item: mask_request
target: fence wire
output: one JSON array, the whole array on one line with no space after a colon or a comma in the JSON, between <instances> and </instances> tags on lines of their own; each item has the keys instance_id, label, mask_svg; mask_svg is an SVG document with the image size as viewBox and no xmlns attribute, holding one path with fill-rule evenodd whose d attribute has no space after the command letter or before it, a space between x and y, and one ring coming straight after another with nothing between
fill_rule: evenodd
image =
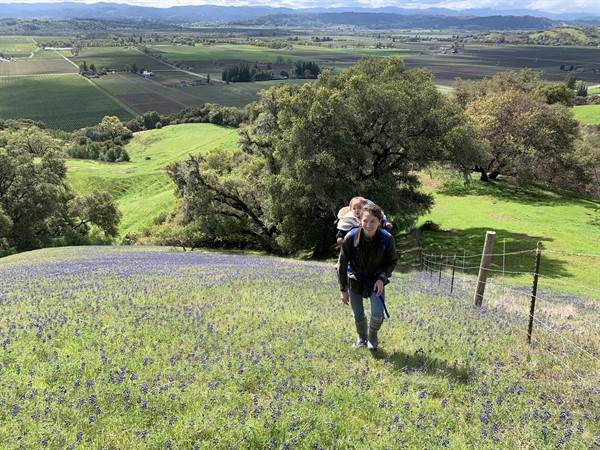
<instances>
[{"instance_id":1,"label":"fence wire","mask_svg":"<svg viewBox=\"0 0 600 450\"><path fill-rule=\"evenodd\" d=\"M431 282L443 286L459 299L458 292L464 297L474 299L477 286L483 285L486 291L485 298L489 309L494 309L503 315L501 319L515 326L515 321L530 322L531 335L527 329L527 337L532 347L546 351L556 363L579 380L585 379L568 362L574 358L584 358L600 368L600 350L597 339L589 339L600 335L600 294L600 289L575 283L570 283L561 278L553 277L532 271L518 270L506 270L511 258L518 255L537 254L538 248L519 251L487 254L467 255L449 255L430 253L421 253L421 269L430 274ZM583 297L571 297L567 294L558 300L542 292L537 292L537 285L530 287L507 286L505 276L531 277L536 283L573 288L589 294L590 300ZM482 266L471 264L474 258L482 260L485 257L503 258L499 269L486 267L484 270L495 278L501 277L501 284L476 278ZM600 267L600 254L590 254L543 250L542 254L549 253L571 257L591 259ZM532 316L530 309L533 300L535 300L535 309ZM559 349L561 354L556 354L555 349ZM597 298L598 302L593 302L592 298Z\"/></svg>"}]
</instances>

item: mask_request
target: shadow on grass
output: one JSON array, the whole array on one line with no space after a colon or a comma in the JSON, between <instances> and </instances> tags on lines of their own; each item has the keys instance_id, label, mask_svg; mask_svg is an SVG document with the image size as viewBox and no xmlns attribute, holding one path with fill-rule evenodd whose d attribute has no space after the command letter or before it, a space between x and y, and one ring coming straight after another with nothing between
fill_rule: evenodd
<instances>
[{"instance_id":1,"label":"shadow on grass","mask_svg":"<svg viewBox=\"0 0 600 450\"><path fill-rule=\"evenodd\" d=\"M415 373L444 378L450 378L458 382L465 383L469 382L469 376L470 372L467 368L456 366L451 366L445 361L427 356L421 349L413 354L408 354L404 352L394 352L390 354L380 347L377 351L370 352L375 359L381 360L385 360L393 366L394 370L407 374Z\"/></svg>"},{"instance_id":2,"label":"shadow on grass","mask_svg":"<svg viewBox=\"0 0 600 450\"><path fill-rule=\"evenodd\" d=\"M573 277L569 270L569 263L555 254L544 253L544 244L555 240L546 236L513 232L505 229L493 228L475 227L463 229L459 231L429 231L423 232L421 237L425 253L436 256L443 255L446 259L444 264L450 264L452 258L456 255L456 265L458 271L462 266L467 268L465 272L477 275L478 269L487 231L495 231L496 233L490 266L489 278L500 276L507 278L525 273L533 273L535 266L535 251L537 242L542 242L542 252L540 270L540 274L549 277ZM400 269L419 268L419 254L415 253L416 245L413 251L404 255L400 263ZM435 269L438 261L429 259L433 267L424 267L423 270ZM407 241L415 238L411 236L404 236ZM408 242L404 247L409 248Z\"/></svg>"},{"instance_id":3,"label":"shadow on grass","mask_svg":"<svg viewBox=\"0 0 600 450\"><path fill-rule=\"evenodd\" d=\"M470 184L465 186L462 181L447 181L438 191L439 194L458 197L477 195L487 195L499 200L518 203L529 206L563 206L578 203L588 208L596 210L599 206L597 201L570 191L547 188L543 186L532 184L518 185L510 179L499 179L491 182L474 181Z\"/></svg>"}]
</instances>

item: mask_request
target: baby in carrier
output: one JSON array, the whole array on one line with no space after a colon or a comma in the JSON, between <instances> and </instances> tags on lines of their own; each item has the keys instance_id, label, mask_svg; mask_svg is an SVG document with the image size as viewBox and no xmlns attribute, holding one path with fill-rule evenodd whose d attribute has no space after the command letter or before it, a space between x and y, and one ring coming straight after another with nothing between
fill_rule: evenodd
<instances>
[{"instance_id":1,"label":"baby in carrier","mask_svg":"<svg viewBox=\"0 0 600 450\"><path fill-rule=\"evenodd\" d=\"M342 244L344 237L350 230L359 226L360 221L361 211L364 206L373 202L357 195L351 199L348 206L341 208L338 213L338 217L336 237L336 241L338 245ZM380 226L388 230L392 228L392 224L388 222L385 213Z\"/></svg>"}]
</instances>

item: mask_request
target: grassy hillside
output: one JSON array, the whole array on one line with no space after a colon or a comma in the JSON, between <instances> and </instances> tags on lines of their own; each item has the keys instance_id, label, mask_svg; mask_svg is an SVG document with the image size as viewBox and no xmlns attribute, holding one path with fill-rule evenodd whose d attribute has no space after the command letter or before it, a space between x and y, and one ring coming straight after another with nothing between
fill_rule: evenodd
<instances>
[{"instance_id":1,"label":"grassy hillside","mask_svg":"<svg viewBox=\"0 0 600 450\"><path fill-rule=\"evenodd\" d=\"M165 166L171 162L185 159L190 154L202 153L214 148L235 149L237 134L234 129L207 124L185 124L135 134L134 139L125 147L131 158L130 162L116 163L108 163L84 160L67 160L68 180L77 192L89 192L96 188L108 191L116 198L123 215L120 231L121 235L131 232L139 232L144 228L152 225L154 219L162 212L169 211L173 208L175 199L173 192L174 186L164 171Z\"/></svg>"},{"instance_id":2,"label":"grassy hillside","mask_svg":"<svg viewBox=\"0 0 600 450\"><path fill-rule=\"evenodd\" d=\"M380 330L380 347L376 352L351 348L356 336L350 308L341 304L332 264L260 256L203 252L182 252L150 247L71 247L30 252L0 259L2 282L2 339L0 395L4 406L0 419L0 440L3 450L23 448L150 449L410 449L591 449L600 444L599 409L599 302L581 301L574 306L555 298L551 308L570 308L571 318L562 320L545 313L535 328L531 347L525 341L526 317L495 308L474 308L468 297L447 294L426 274L395 274L386 294L391 317Z\"/></svg>"},{"instance_id":3,"label":"grassy hillside","mask_svg":"<svg viewBox=\"0 0 600 450\"><path fill-rule=\"evenodd\" d=\"M429 220L439 227L439 231L424 231L422 239L426 252L458 257L481 254L487 230L496 232L492 269L500 272L493 274L494 278L507 277L514 283L531 286L535 257L533 252L538 241L542 243L543 253L540 272L545 276L542 283L545 287L580 293L600 298L600 284L598 277L600 266L600 202L564 191L556 191L536 186L518 186L508 179L485 183L475 180L468 186L463 185L462 180L448 179L438 175L433 177L424 177L423 181L426 190L435 196L435 204L431 212L420 220L422 224ZM532 251L520 254L527 249ZM472 262L479 263L478 258Z\"/></svg>"},{"instance_id":4,"label":"grassy hillside","mask_svg":"<svg viewBox=\"0 0 600 450\"><path fill-rule=\"evenodd\" d=\"M577 106L573 108L575 118L585 124L590 125L600 125L600 104L595 104L593 105L585 105Z\"/></svg>"}]
</instances>

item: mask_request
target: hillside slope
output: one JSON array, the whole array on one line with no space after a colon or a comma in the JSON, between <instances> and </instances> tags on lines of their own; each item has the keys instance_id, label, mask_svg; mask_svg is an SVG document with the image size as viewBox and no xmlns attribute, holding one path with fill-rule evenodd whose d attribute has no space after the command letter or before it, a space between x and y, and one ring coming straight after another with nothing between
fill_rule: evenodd
<instances>
[{"instance_id":1,"label":"hillside slope","mask_svg":"<svg viewBox=\"0 0 600 450\"><path fill-rule=\"evenodd\" d=\"M600 283L597 276L600 271L600 201L565 191L557 191L534 185L518 186L507 178L487 183L475 180L468 186L464 186L461 180L443 180L443 175L423 178L424 189L435 196L435 205L429 214L421 218L421 224L428 222L421 236L422 244L426 252L458 257L481 254L487 231L494 231L496 235L491 268L496 271L496 278L508 276L514 283L531 286L535 260L535 251L538 241L542 246L542 256L540 273L544 275L543 286L600 298ZM478 266L480 257L470 261Z\"/></svg>"},{"instance_id":2,"label":"hillside slope","mask_svg":"<svg viewBox=\"0 0 600 450\"><path fill-rule=\"evenodd\" d=\"M120 163L109 163L85 160L67 160L68 181L77 192L86 193L96 189L108 191L117 201L123 217L120 227L121 236L129 232L137 232L152 225L155 218L162 213L172 211L175 201L174 186L164 169L171 162L183 160L190 154L204 153L214 148L235 149L237 130L210 124L184 124L160 129L136 133L132 141L127 144L126 149L130 156L131 161Z\"/></svg>"},{"instance_id":3,"label":"hillside slope","mask_svg":"<svg viewBox=\"0 0 600 450\"><path fill-rule=\"evenodd\" d=\"M600 303L582 301L574 307L554 298L545 302L544 327L536 324L531 347L526 340L527 318L522 314L508 314L487 301L484 308L474 308L468 296L451 295L426 273L394 274L386 292L390 316L380 331L380 347L376 352L351 347L356 337L350 307L341 304L332 264L225 252L181 252L166 248L133 246L50 248L0 259L3 346L0 391L6 413L0 414L0 439L3 449L34 448L64 449L69 447L131 449L313 448L336 449L544 449L593 449L600 440L598 423L600 347L597 325ZM552 314L563 307L570 307L571 317L557 320Z\"/></svg>"}]
</instances>

